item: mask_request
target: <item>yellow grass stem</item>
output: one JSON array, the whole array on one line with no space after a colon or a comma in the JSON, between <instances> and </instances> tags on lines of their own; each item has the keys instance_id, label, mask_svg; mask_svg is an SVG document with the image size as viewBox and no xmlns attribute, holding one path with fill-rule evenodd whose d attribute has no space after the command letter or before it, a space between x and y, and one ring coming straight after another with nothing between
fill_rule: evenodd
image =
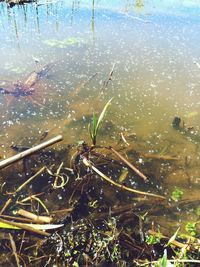
<instances>
[{"instance_id":1,"label":"yellow grass stem","mask_svg":"<svg viewBox=\"0 0 200 267\"><path fill-rule=\"evenodd\" d=\"M104 174L99 170L90 163L92 162L90 162L85 158L84 157L83 162L86 166L90 168L95 172L101 177L108 182L113 185L123 190L129 191L129 192L142 195L154 197L159 198L165 200L163 199L167 199L164 197L156 194L140 191L136 190L123 185L118 183L114 181L110 178Z\"/></svg>"}]
</instances>

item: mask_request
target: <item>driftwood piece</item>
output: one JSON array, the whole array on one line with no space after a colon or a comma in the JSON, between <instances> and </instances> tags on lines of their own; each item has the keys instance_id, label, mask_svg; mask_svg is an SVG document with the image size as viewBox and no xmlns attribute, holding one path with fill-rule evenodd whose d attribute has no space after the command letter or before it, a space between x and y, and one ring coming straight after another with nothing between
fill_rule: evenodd
<instances>
[{"instance_id":1,"label":"driftwood piece","mask_svg":"<svg viewBox=\"0 0 200 267\"><path fill-rule=\"evenodd\" d=\"M36 146L26 150L18 154L11 157L0 162L0 169L2 169L24 158L31 155L32 154L39 151L40 150L56 143L61 141L63 139L61 135L59 135L55 137Z\"/></svg>"}]
</instances>

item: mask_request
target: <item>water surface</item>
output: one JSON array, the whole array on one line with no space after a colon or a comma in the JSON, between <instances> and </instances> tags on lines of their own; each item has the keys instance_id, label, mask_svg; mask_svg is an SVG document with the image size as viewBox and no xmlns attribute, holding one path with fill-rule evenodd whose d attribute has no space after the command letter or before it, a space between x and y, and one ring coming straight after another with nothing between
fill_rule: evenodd
<instances>
[{"instance_id":1,"label":"water surface","mask_svg":"<svg viewBox=\"0 0 200 267\"><path fill-rule=\"evenodd\" d=\"M61 133L65 137L62 146L81 140L89 142L88 125L93 112L100 112L103 106L110 98L114 97L112 104L107 116L108 128L102 131L98 141L103 145L117 145L121 131L126 137L134 133L137 137L137 142L129 139L130 149L135 149L143 153L160 153L180 158L179 164L152 162L151 168L159 168L157 175L151 171L158 181L153 181L154 185L159 184L156 190L161 194L170 194L177 185L184 191L184 199L198 199L199 177L200 137L192 140L172 128L171 124L174 116L180 116L186 125L200 132L200 51L199 47L200 39L200 19L199 15L200 7L198 1L158 1L108 1L64 1L53 1L47 5L45 1L38 5L34 4L14 7L10 9L4 3L0 3L0 38L1 42L0 51L0 71L1 87L6 86L9 90L13 90L13 82L20 81L24 82L32 71L40 69L48 63L54 63L53 67L48 73L35 87L35 93L30 97L16 97L0 94L0 104L1 144L0 151L1 157L5 158L15 153L10 147L11 144L27 146L32 146L39 142L41 135L48 129L49 138ZM104 82L107 78L114 63L113 76L106 89L100 94ZM81 87L86 80L96 74L85 86ZM191 215L195 218L195 211L189 211ZM177 171L176 175L170 176L173 171ZM143 164L142 160L138 159L138 164Z\"/></svg>"}]
</instances>

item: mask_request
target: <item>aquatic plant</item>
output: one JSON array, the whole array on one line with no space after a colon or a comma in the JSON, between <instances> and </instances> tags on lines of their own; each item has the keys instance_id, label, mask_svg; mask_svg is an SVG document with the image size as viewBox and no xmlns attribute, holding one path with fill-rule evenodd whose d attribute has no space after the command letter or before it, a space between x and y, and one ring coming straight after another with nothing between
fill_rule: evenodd
<instances>
[{"instance_id":1,"label":"aquatic plant","mask_svg":"<svg viewBox=\"0 0 200 267\"><path fill-rule=\"evenodd\" d=\"M185 229L190 235L194 237L195 236L197 235L197 223L199 222L188 222L185 227Z\"/></svg>"},{"instance_id":2,"label":"aquatic plant","mask_svg":"<svg viewBox=\"0 0 200 267\"><path fill-rule=\"evenodd\" d=\"M77 39L79 38L72 37L71 38L67 38L62 40L54 39L48 39L43 41L43 43L51 47L60 48L65 48L69 46L80 45L78 44L83 43L83 40Z\"/></svg>"},{"instance_id":3,"label":"aquatic plant","mask_svg":"<svg viewBox=\"0 0 200 267\"><path fill-rule=\"evenodd\" d=\"M140 191L125 184L129 178L129 173L133 172L133 182L136 175L141 178L143 183L148 181L150 177L145 175L115 149L111 146L101 147L96 145L98 134L112 99L110 98L99 115L93 114L92 123L89 128L92 145L88 145L85 141L67 146L61 163L57 164L49 158L48 165L43 167L17 188L9 199L5 199L1 213L7 212L5 219L0 219L0 227L29 232L37 234L43 239L33 245L28 254L26 252L32 245L22 246L18 252L16 248L21 247L21 240L25 236L15 233L2 242L5 250L8 246L12 246L15 261L20 265L23 260L30 266L43 266L48 265L65 266L97 266L104 265L131 266L160 266L164 267L173 266L180 267L180 261L188 262L187 254L193 262L198 262L198 239L196 227L197 223L188 225L186 230L191 236L182 237L178 228L171 238L162 234L161 228L156 232L152 230L145 231L149 228L149 216L154 210L155 203L157 209L163 210L164 207L172 210L178 204L172 202L168 205L165 197L153 193ZM23 188L31 184L36 177L39 181L40 193L31 193ZM177 187L172 196L173 201L179 200L183 193ZM70 153L70 168L66 165L66 154ZM24 152L17 157L17 160L29 157ZM24 210L19 206L24 203L32 203ZM131 203L125 201L121 203L120 199L130 200L130 193L133 197ZM17 217L16 215L23 215L30 223L26 224L25 219ZM14 205L15 211L15 217L11 216ZM46 183L43 188L41 185L41 180ZM54 202L53 194L59 201ZM60 135L55 140L62 140ZM56 204L60 210L54 209ZM39 148L47 146L40 144ZM136 195L142 196L137 200ZM2 168L7 166L8 160ZM109 194L105 194L108 187ZM13 162L12 156L9 165ZM151 256L153 250L156 254ZM32 205L33 200L37 205ZM44 210L47 215L42 215ZM18 219L21 223L14 222ZM105 153L100 152L103 148ZM146 215L137 214L141 212ZM51 139L51 144L55 143ZM77 152L71 151L73 148ZM31 242L36 242L30 238ZM43 225L38 224L42 221Z\"/></svg>"},{"instance_id":4,"label":"aquatic plant","mask_svg":"<svg viewBox=\"0 0 200 267\"><path fill-rule=\"evenodd\" d=\"M171 194L171 199L176 202L179 202L177 201L181 200L183 193L183 191L179 188L176 187L175 189Z\"/></svg>"},{"instance_id":5,"label":"aquatic plant","mask_svg":"<svg viewBox=\"0 0 200 267\"><path fill-rule=\"evenodd\" d=\"M65 167L66 159L56 166L55 162L43 167L15 190L11 197L3 196L4 204L0 213L7 212L5 219L0 219L0 227L12 229L12 231L24 231L34 233L40 236L39 242L33 244L32 249L28 251L35 239L31 240L31 235L26 234L30 239L30 243L21 247L21 239L25 240L23 234L15 233L8 239L2 240L2 246L5 250L12 244L13 252L16 256L16 262L19 262L18 267L24 260L30 266L43 266L47 265L66 266L98 266L102 264L109 267L113 264L117 266L124 266L131 263L130 266L170 266L171 262L180 260L198 262L198 256L197 237L195 236L192 243L185 238L180 239L179 228L171 238L163 235L160 228L158 232L149 230L145 239L143 224L144 220L141 215L136 215L138 210L144 212L146 208L149 216L155 203L150 199L142 204L142 199L134 199L133 203L122 203L115 201L113 206L110 202L112 193L119 198L124 198L128 192L154 198L164 200L165 198L154 194L137 191L115 181L106 175L102 171L116 170L112 163L112 158L97 152L97 147L89 146L85 142L81 142L76 146L72 146L77 150L72 159L72 168ZM29 191L23 189L33 182L36 177L39 181L39 187L41 193L34 194L30 195ZM110 99L104 107L95 123L96 135L104 117L107 109L112 99ZM122 172L124 162L132 171L130 164L113 149L108 149L120 157L120 162L115 159L115 163ZM56 211L53 204L52 189L56 196L56 204L61 209ZM20 204L32 204L26 207L27 210L22 210ZM25 219L15 216L22 215L29 220L29 224L25 223ZM41 187L40 181L47 181L45 187ZM107 186L109 190L109 196L104 193ZM161 209L168 204L160 202ZM13 206L17 212L12 218ZM193 231L193 224L187 228ZM45 210L46 215L39 214ZM187 251L190 259L185 257ZM156 255L152 258L152 250ZM107 168L102 167L102 161ZM34 200L38 205L32 205ZM145 231L148 226L145 221ZM38 224L42 219L43 225ZM20 223L14 222L19 219ZM97 175L101 177L99 180Z\"/></svg>"},{"instance_id":6,"label":"aquatic plant","mask_svg":"<svg viewBox=\"0 0 200 267\"><path fill-rule=\"evenodd\" d=\"M108 109L109 105L110 105L113 98L111 98L106 104L103 109L98 118L97 120L97 117L95 113L93 113L92 124L91 126L89 123L89 130L90 136L92 140L93 145L96 145L97 137L98 132L101 124L105 117L107 109Z\"/></svg>"}]
</instances>

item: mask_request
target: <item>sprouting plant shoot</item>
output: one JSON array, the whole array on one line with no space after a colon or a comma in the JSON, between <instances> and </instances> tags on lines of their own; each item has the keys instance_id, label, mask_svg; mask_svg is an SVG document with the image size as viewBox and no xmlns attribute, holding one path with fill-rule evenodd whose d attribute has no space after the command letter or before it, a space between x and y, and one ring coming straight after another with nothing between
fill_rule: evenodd
<instances>
[{"instance_id":1,"label":"sprouting plant shoot","mask_svg":"<svg viewBox=\"0 0 200 267\"><path fill-rule=\"evenodd\" d=\"M89 123L89 130L90 136L92 140L93 145L96 145L97 136L99 128L104 118L105 118L106 112L113 98L111 98L106 104L103 109L99 116L98 120L97 117L95 113L93 113L92 124L90 125Z\"/></svg>"},{"instance_id":2,"label":"sprouting plant shoot","mask_svg":"<svg viewBox=\"0 0 200 267\"><path fill-rule=\"evenodd\" d=\"M173 191L171 195L171 199L176 202L180 201L182 197L183 193L183 191L181 189L176 187L174 191Z\"/></svg>"}]
</instances>

